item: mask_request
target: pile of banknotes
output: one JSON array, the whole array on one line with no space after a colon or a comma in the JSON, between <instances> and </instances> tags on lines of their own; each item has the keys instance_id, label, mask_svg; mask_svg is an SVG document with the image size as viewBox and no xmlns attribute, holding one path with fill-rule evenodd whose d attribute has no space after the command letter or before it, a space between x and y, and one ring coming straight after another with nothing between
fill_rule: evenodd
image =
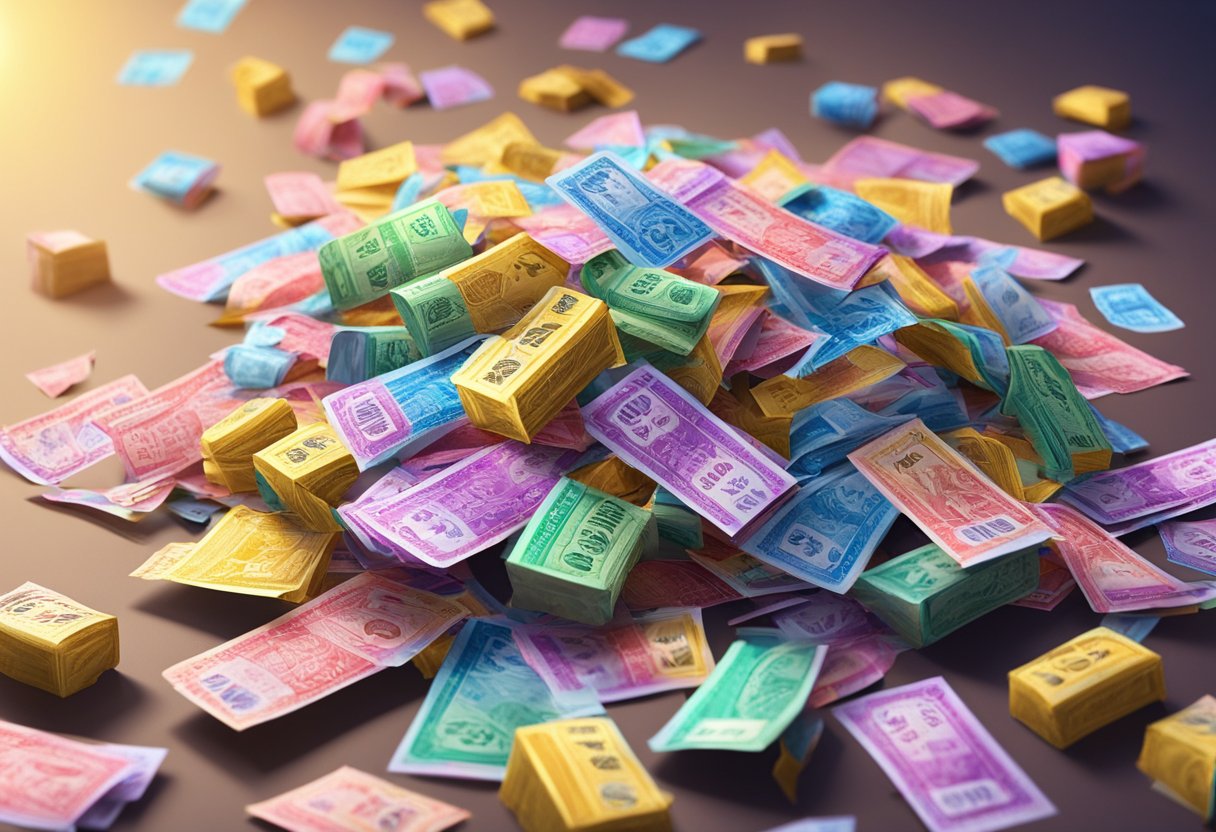
<instances>
[{"instance_id":1,"label":"pile of banknotes","mask_svg":"<svg viewBox=\"0 0 1216 832\"><path fill-rule=\"evenodd\" d=\"M603 706L668 690L691 693L646 743L653 753L778 751L773 779L793 801L828 712L878 763L926 826L935 832L997 830L1054 815L1057 809L941 677L855 696L881 681L902 653L936 643L1006 604L1050 611L1075 589L1104 623L1035 659L1010 647L1010 715L1060 749L1165 696L1166 662L1139 642L1158 618L1216 607L1216 532L1185 522L1163 527L1173 562L1209 573L1203 580L1177 578L1134 552L1119 537L1216 502L1216 441L1110 470L1148 443L1094 405L1103 396L1135 393L1187 376L1030 287L1071 276L1083 262L1061 254L954 233L953 191L977 173L977 161L860 135L817 164L776 128L734 139L644 123L634 110L601 115L552 146L510 112L442 145L400 141L367 153L358 119L379 98L402 107L451 83L481 95L459 66L414 76L403 63L349 71L336 98L308 105L294 139L304 152L341 161L333 183L293 170L265 177L279 231L157 277L162 288L189 301L224 304L217 326L244 327L243 339L158 388L124 375L43 414L0 428L0 459L57 501L134 522L163 510L209 531L154 551L131 577L285 601L296 606L268 623L164 670L169 687L236 732L288 715L384 669L413 663L431 684L386 768L390 772L502 782L500 798L526 830L670 829L672 799L644 768ZM117 621L33 583L0 597L0 672L65 697L118 663ZM1057 159L1062 173L1005 194L1005 209L1042 240L1090 220L1089 188L1118 193L1141 179L1144 147L1099 129L1051 140L1027 130L992 137L991 149L1020 167ZM29 776L30 806L0 805L0 818L40 828L94 825L143 793L165 751L81 744L2 723L25 748L52 761ZM466 820L468 811L347 767L247 809L284 829L388 828L405 816L434 831ZM1138 765L1167 793L1210 819L1216 762L1212 697L1149 726ZM876 88L832 81L811 97L816 116L864 129L886 101L941 129L975 128L997 117L996 109L912 76ZM521 97L563 111L597 100L619 108L633 95L604 74L563 65L523 81ZM190 206L202 199L218 167L168 153L138 186ZM1131 107L1118 91L1086 87L1056 101L1061 113L1117 131ZM1145 291L1112 286L1104 314L1154 332L1182 325ZM477 0L435 0L424 15L457 41L494 28L494 14ZM628 57L665 62L699 39L698 31L665 24L619 47ZM562 39L567 48L606 50L626 32L616 19L582 18ZM702 610L743 601L732 643L720 657L710 651ZM60 485L110 456L121 461L127 480L103 492ZM380 52L384 33L348 30L334 50ZM921 533L918 546L887 535L900 516ZM256 115L266 109L249 79L243 105ZM757 64L783 57L762 43L748 49ZM852 819L835 817L805 828L852 829ZM481 583L497 571L502 592Z\"/></svg>"}]
</instances>

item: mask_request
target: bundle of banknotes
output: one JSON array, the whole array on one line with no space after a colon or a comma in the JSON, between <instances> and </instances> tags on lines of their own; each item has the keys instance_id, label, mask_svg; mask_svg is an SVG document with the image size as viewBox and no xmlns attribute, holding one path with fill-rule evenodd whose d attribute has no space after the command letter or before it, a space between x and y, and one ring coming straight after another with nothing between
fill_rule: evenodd
<instances>
[{"instance_id":1,"label":"bundle of banknotes","mask_svg":"<svg viewBox=\"0 0 1216 832\"><path fill-rule=\"evenodd\" d=\"M411 662L432 682L387 767L397 773L502 781L500 797L526 830L669 829L671 799L645 770L603 705L665 691L693 691L646 744L656 754L712 749L778 756L773 777L791 800L825 726L828 705L933 832L996 830L1054 815L1055 807L940 677L855 697L882 679L903 652L937 643L1010 603L1047 611L1077 587L1094 613L1153 618L1216 607L1216 581L1178 579L1119 541L1121 535L1216 502L1216 446L1212 442L1110 471L1147 442L1101 413L1095 399L1144 390L1188 375L1089 322L1075 306L1039 297L1032 285L1071 276L1083 262L1063 254L954 233L953 192L977 172L978 162L861 135L816 164L777 129L734 139L645 124L632 110L600 115L558 144L544 144L511 112L439 146L400 141L366 153L356 119L381 97L404 106L443 79L387 65L349 72L336 99L309 105L295 139L305 151L341 160L334 183L291 170L266 178L279 233L159 276L160 286L191 301L226 304L217 325L248 327L243 340L152 391L132 375L98 386L45 414L0 429L0 459L59 501L133 520L162 509L212 526L202 538L161 547L132 576L296 603L278 618L163 671L174 690L237 732L291 713L381 670ZM1165 695L1163 659L1134 639L1103 626L1009 671L1010 714L1060 749ZM0 599L0 672L66 696L118 662L115 620L30 583ZM1143 147L1094 130L1058 138L1062 174L1005 193L1004 208L1041 240L1069 231L1093 217L1087 188L1126 189L1142 175ZM464 820L467 812L348 767L247 808L252 815L290 829L327 829L408 816L435 831ZM972 128L996 117L995 108L908 76L878 88L830 82L812 96L816 116L861 128L873 122L881 98L941 129ZM1212 815L1211 697L1149 728L1139 767L1188 806ZM618 108L632 95L603 74L564 65L523 81L521 97L565 111L594 99ZM425 17L459 41L494 27L494 15L477 0L435 0ZM621 46L622 55L665 62L700 36L666 24ZM701 610L742 603L731 645L715 661ZM113 455L128 481L102 492L56 486ZM590 18L567 33L571 48L608 48L625 33L613 20ZM1117 130L1119 102L1087 92L1057 105ZM1019 135L992 148L1020 165L1044 156ZM242 107L264 113L263 83L241 77ZM758 64L791 56L777 37L747 50ZM166 196L192 204L211 169ZM103 748L107 789L131 774ZM505 571L504 593L490 593L476 575ZM76 817L108 792L100 786L71 805Z\"/></svg>"}]
</instances>

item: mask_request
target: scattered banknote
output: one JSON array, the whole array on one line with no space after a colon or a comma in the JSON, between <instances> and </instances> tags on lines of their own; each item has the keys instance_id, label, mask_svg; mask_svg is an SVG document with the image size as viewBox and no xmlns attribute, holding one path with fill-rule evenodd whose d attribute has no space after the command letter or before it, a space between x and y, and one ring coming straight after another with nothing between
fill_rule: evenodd
<instances>
[{"instance_id":1,"label":"scattered banknote","mask_svg":"<svg viewBox=\"0 0 1216 832\"><path fill-rule=\"evenodd\" d=\"M490 84L478 74L464 67L454 65L419 73L419 80L431 106L439 110L485 101L493 97L494 91Z\"/></svg>"},{"instance_id":2,"label":"scattered banknote","mask_svg":"<svg viewBox=\"0 0 1216 832\"><path fill-rule=\"evenodd\" d=\"M652 185L641 175L632 171L620 157L608 152L600 152L548 178L546 182L573 206L591 218L633 265L662 268L686 255L709 239L712 232L701 220Z\"/></svg>"},{"instance_id":3,"label":"scattered banknote","mask_svg":"<svg viewBox=\"0 0 1216 832\"><path fill-rule=\"evenodd\" d=\"M664 63L671 60L701 39L701 33L692 28L668 24L658 24L642 35L621 43L616 50L617 54L639 60L656 63Z\"/></svg>"},{"instance_id":4,"label":"scattered banknote","mask_svg":"<svg viewBox=\"0 0 1216 832\"><path fill-rule=\"evenodd\" d=\"M1185 325L1176 315L1155 299L1143 285L1136 283L1090 287L1090 293L1095 305L1109 323L1136 332L1148 333L1170 331L1181 328Z\"/></svg>"},{"instance_id":5,"label":"scattered banknote","mask_svg":"<svg viewBox=\"0 0 1216 832\"><path fill-rule=\"evenodd\" d=\"M703 627L701 609L695 608L668 608L635 614L618 614L607 626L592 627L561 622L512 625L515 641L525 660L554 691L571 692L591 687L602 704L640 697L663 691L696 687L704 681L715 665Z\"/></svg>"},{"instance_id":6,"label":"scattered banknote","mask_svg":"<svg viewBox=\"0 0 1216 832\"><path fill-rule=\"evenodd\" d=\"M450 377L481 344L482 338L473 337L427 358L345 388L326 397L323 402L329 421L354 457L361 471L411 449L419 449L468 421Z\"/></svg>"},{"instance_id":7,"label":"scattered banknote","mask_svg":"<svg viewBox=\"0 0 1216 832\"><path fill-rule=\"evenodd\" d=\"M778 631L743 627L710 676L648 743L652 751L673 751L685 749L716 749L758 752L772 744L803 708L827 653L826 647L805 641L789 640Z\"/></svg>"},{"instance_id":8,"label":"scattered banknote","mask_svg":"<svg viewBox=\"0 0 1216 832\"><path fill-rule=\"evenodd\" d=\"M878 113L878 88L868 86L831 80L814 91L811 96L811 115L836 124L863 129L867 128L872 124Z\"/></svg>"},{"instance_id":9,"label":"scattered banknote","mask_svg":"<svg viewBox=\"0 0 1216 832\"><path fill-rule=\"evenodd\" d=\"M189 50L138 50L131 55L118 74L117 81L120 85L131 86L171 86L177 84L193 62L193 52Z\"/></svg>"},{"instance_id":10,"label":"scattered banknote","mask_svg":"<svg viewBox=\"0 0 1216 832\"><path fill-rule=\"evenodd\" d=\"M1114 631L1138 643L1142 643L1160 621L1160 616L1112 613L1104 616L1101 621L1101 626Z\"/></svg>"},{"instance_id":11,"label":"scattered banknote","mask_svg":"<svg viewBox=\"0 0 1216 832\"><path fill-rule=\"evenodd\" d=\"M179 13L176 19L177 26L215 34L223 33L246 4L247 0L188 0Z\"/></svg>"},{"instance_id":12,"label":"scattered banknote","mask_svg":"<svg viewBox=\"0 0 1216 832\"><path fill-rule=\"evenodd\" d=\"M1055 141L1039 132L1028 128L1021 128L990 136L984 140L983 145L1008 166L1019 169L1023 169L1049 163L1055 160L1057 151Z\"/></svg>"},{"instance_id":13,"label":"scattered banknote","mask_svg":"<svg viewBox=\"0 0 1216 832\"><path fill-rule=\"evenodd\" d=\"M743 549L757 558L809 583L840 593L846 593L861 574L874 550L898 515L898 511L870 481L849 464L827 473L802 489L742 543Z\"/></svg>"},{"instance_id":14,"label":"scattered banknote","mask_svg":"<svg viewBox=\"0 0 1216 832\"><path fill-rule=\"evenodd\" d=\"M1031 511L1001 491L916 418L854 451L847 457L898 509L906 514L938 545L962 566L966 568L1052 538L1052 531Z\"/></svg>"},{"instance_id":15,"label":"scattered banknote","mask_svg":"<svg viewBox=\"0 0 1216 832\"><path fill-rule=\"evenodd\" d=\"M1157 528L1166 551L1167 559L1171 562L1216 576L1216 520L1201 520L1199 521L1175 521L1158 524Z\"/></svg>"},{"instance_id":16,"label":"scattered banknote","mask_svg":"<svg viewBox=\"0 0 1216 832\"><path fill-rule=\"evenodd\" d=\"M38 829L106 829L127 804L141 798L167 752L163 749L86 743L0 720L0 767L6 774L0 794L0 820L18 827Z\"/></svg>"},{"instance_id":17,"label":"scattered banknote","mask_svg":"<svg viewBox=\"0 0 1216 832\"><path fill-rule=\"evenodd\" d=\"M971 178L979 168L979 163L969 159L931 152L870 136L862 136L849 142L824 163L823 170L851 181L858 178L873 177L896 177L931 182L941 182L957 186Z\"/></svg>"},{"instance_id":18,"label":"scattered banknote","mask_svg":"<svg viewBox=\"0 0 1216 832\"><path fill-rule=\"evenodd\" d=\"M782 468L750 445L732 427L721 421L670 379L648 366L641 366L583 408L587 431L629 463L654 479L727 534L736 535L788 492L795 482Z\"/></svg>"},{"instance_id":19,"label":"scattered banknote","mask_svg":"<svg viewBox=\"0 0 1216 832\"><path fill-rule=\"evenodd\" d=\"M645 560L634 567L622 591L621 600L630 611L643 611L669 607L693 607L702 609L737 600L744 596L729 584L696 562L676 560Z\"/></svg>"},{"instance_id":20,"label":"scattered banknote","mask_svg":"<svg viewBox=\"0 0 1216 832\"><path fill-rule=\"evenodd\" d=\"M396 38L391 33L355 26L351 26L344 30L335 41L329 51L328 56L331 61L354 64L366 64L378 59L390 48Z\"/></svg>"},{"instance_id":21,"label":"scattered banknote","mask_svg":"<svg viewBox=\"0 0 1216 832\"><path fill-rule=\"evenodd\" d=\"M32 371L26 374L26 378L50 398L56 398L72 387L86 380L91 373L95 361L96 351L90 352L47 367Z\"/></svg>"},{"instance_id":22,"label":"scattered banknote","mask_svg":"<svg viewBox=\"0 0 1216 832\"><path fill-rule=\"evenodd\" d=\"M942 677L937 677L871 694L836 707L832 713L881 767L931 832L963 830L974 832L1009 828L1056 815L1055 807L985 729ZM942 766L942 754L948 754L949 765Z\"/></svg>"},{"instance_id":23,"label":"scattered banknote","mask_svg":"<svg viewBox=\"0 0 1216 832\"><path fill-rule=\"evenodd\" d=\"M396 830L400 832L440 832L472 817L468 811L407 789L349 766L342 767L306 784L274 797L245 807L250 815L291 832L321 832L325 830Z\"/></svg>"},{"instance_id":24,"label":"scattered banknote","mask_svg":"<svg viewBox=\"0 0 1216 832\"><path fill-rule=\"evenodd\" d=\"M503 780L516 728L559 719L604 713L592 689L556 693L542 679L523 659L507 626L485 619L472 619L460 630L414 719L388 765L392 772L487 780Z\"/></svg>"},{"instance_id":25,"label":"scattered banknote","mask_svg":"<svg viewBox=\"0 0 1216 832\"><path fill-rule=\"evenodd\" d=\"M371 573L355 577L306 604L246 634L167 669L162 675L179 693L234 730L240 731L292 712L383 669L404 664L468 613L462 605Z\"/></svg>"},{"instance_id":26,"label":"scattered banknote","mask_svg":"<svg viewBox=\"0 0 1216 832\"><path fill-rule=\"evenodd\" d=\"M146 192L187 209L194 208L203 202L211 192L213 183L220 171L220 165L208 159L176 151L166 151L158 156L132 180L131 184L134 189Z\"/></svg>"},{"instance_id":27,"label":"scattered banknote","mask_svg":"<svg viewBox=\"0 0 1216 832\"><path fill-rule=\"evenodd\" d=\"M1159 569L1074 509L1064 505L1044 504L1032 508L1053 530L1057 538L1055 546L1094 611L1105 613L1188 606L1216 599L1216 583L1186 583Z\"/></svg>"},{"instance_id":28,"label":"scattered banknote","mask_svg":"<svg viewBox=\"0 0 1216 832\"><path fill-rule=\"evenodd\" d=\"M856 818L852 816L833 816L831 817L818 817L802 819L768 829L766 832L856 832Z\"/></svg>"},{"instance_id":29,"label":"scattered banknote","mask_svg":"<svg viewBox=\"0 0 1216 832\"><path fill-rule=\"evenodd\" d=\"M1116 534L1121 534L1183 514L1216 502L1216 440L1209 441L1127 467L1093 475L1070 485L1061 492L1061 499Z\"/></svg>"},{"instance_id":30,"label":"scattered banknote","mask_svg":"<svg viewBox=\"0 0 1216 832\"><path fill-rule=\"evenodd\" d=\"M629 24L626 19L585 15L575 19L563 33L558 44L565 49L602 52L612 48L628 32Z\"/></svg>"}]
</instances>

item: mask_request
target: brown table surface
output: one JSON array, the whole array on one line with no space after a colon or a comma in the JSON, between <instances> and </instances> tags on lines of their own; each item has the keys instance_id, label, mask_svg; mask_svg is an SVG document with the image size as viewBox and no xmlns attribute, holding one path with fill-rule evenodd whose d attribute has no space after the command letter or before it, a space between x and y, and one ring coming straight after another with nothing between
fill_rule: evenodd
<instances>
[{"instance_id":1,"label":"brown table surface","mask_svg":"<svg viewBox=\"0 0 1216 832\"><path fill-rule=\"evenodd\" d=\"M1034 292L1075 303L1098 323L1088 286L1138 280L1190 324L1180 332L1120 337L1193 372L1189 380L1099 403L1105 413L1142 433L1159 455L1212 437L1212 352L1202 317L1215 309L1210 255L1216 186L1210 157L1216 122L1211 102L1215 5L1185 2L1132 3L796 2L498 0L498 31L461 45L423 21L418 0L253 0L222 36L175 28L178 2L7 1L0 4L0 112L4 112L0 260L10 288L2 343L5 383L0 422L11 423L46 410L51 404L22 374L95 348L99 355L89 388L133 371L151 388L196 367L236 335L206 326L217 310L172 296L155 286L153 276L272 234L263 175L282 170L315 170L330 177L334 166L297 154L289 141L300 108L259 122L239 111L226 74L234 60L251 53L286 65L303 100L331 97L346 66L327 61L327 48L348 24L390 30L397 40L386 56L420 70L458 62L482 73L498 90L494 101L444 112L379 106L365 121L372 148L400 140L444 142L510 108L525 118L541 140L554 145L603 109L563 116L520 101L514 93L519 79L560 62L602 67L636 90L641 119L731 138L779 126L809 160L821 161L853 135L808 116L808 93L830 79L872 84L912 73L999 107L1001 118L977 135L939 133L899 111L886 111L872 131L879 136L979 159L982 169L955 199L954 229L1012 243L1035 243L1000 207L1000 192L1045 175L1009 170L980 145L983 135L1021 126L1051 134L1080 127L1051 115L1051 96L1085 82L1129 90L1137 119L1128 134L1150 145L1147 181L1120 197L1095 196L1096 223L1048 247L1089 261L1082 273L1061 284L1034 284ZM284 613L280 602L129 579L125 575L161 545L197 535L171 518L155 517L137 526L104 522L38 501L38 488L7 472L0 476L0 513L6 533L0 589L31 579L121 618L123 662L91 688L64 701L0 677L0 719L109 741L167 746L170 753L147 799L124 812L115 829L218 830L249 828L242 807L349 764L474 811L468 830L513 828L492 784L385 775L386 764L428 688L413 667L389 670L276 722L237 734L177 696L160 676L161 670ZM1146 724L1216 689L1208 616L1164 619L1146 642L1164 657L1169 698L1097 732L1065 752L1057 751L1008 716L1006 671L1098 623L1078 591L1051 614L1007 606L925 650L902 654L885 682L893 686L941 674L1061 810L1038 830L1153 830L1198 828L1198 818L1151 790L1134 765ZM672 814L679 830L760 830L805 816L855 814L862 830L918 829L921 824L876 765L832 718L792 807L768 776L774 753L650 753L645 743L684 699L672 692L608 709L653 775L676 796ZM28 292L24 248L28 230L74 228L107 242L116 284L57 303ZM705 40L666 66L556 47L565 25L583 12L628 17L635 35L660 21L695 26ZM166 148L196 153L223 163L218 194L192 214L127 188L134 174ZM132 49L194 49L195 62L176 88L123 88L113 80ZM741 59L744 37L788 30L805 34L806 56L802 62L756 68ZM724 619L746 608L739 603L707 614L718 657L731 637ZM98 488L119 482L121 469L111 459L72 482ZM1160 564L1165 558L1150 529L1128 538L1138 551ZM1203 576L1169 565L1185 579Z\"/></svg>"}]
</instances>

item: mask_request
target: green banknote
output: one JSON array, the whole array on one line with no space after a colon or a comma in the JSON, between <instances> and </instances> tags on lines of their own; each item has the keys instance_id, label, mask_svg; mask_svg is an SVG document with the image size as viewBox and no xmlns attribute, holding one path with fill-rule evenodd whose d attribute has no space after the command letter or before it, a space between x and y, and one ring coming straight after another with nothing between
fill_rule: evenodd
<instances>
[{"instance_id":1,"label":"green banknote","mask_svg":"<svg viewBox=\"0 0 1216 832\"><path fill-rule=\"evenodd\" d=\"M740 640L733 642L710 676L648 743L652 750L717 749L755 752L763 750L773 743L805 707L828 648L810 642L788 640L776 630L757 628L739 628Z\"/></svg>"},{"instance_id":2,"label":"green banknote","mask_svg":"<svg viewBox=\"0 0 1216 832\"><path fill-rule=\"evenodd\" d=\"M928 645L980 617L1037 589L1039 578L1039 557L1035 546L965 569L937 545L928 544L863 572L850 594L878 616L915 647Z\"/></svg>"},{"instance_id":3,"label":"green banknote","mask_svg":"<svg viewBox=\"0 0 1216 832\"><path fill-rule=\"evenodd\" d=\"M433 273L470 257L473 252L459 225L445 206L435 200L428 200L389 215L365 227L325 244L318 254L323 277L335 308L341 310L353 308L384 296L394 287Z\"/></svg>"},{"instance_id":4,"label":"green banknote","mask_svg":"<svg viewBox=\"0 0 1216 832\"><path fill-rule=\"evenodd\" d=\"M676 354L687 355L707 331L721 296L713 287L694 282L661 269L633 267L617 251L609 251L594 258L584 266L581 275L584 288L609 306L614 322L621 331L650 342Z\"/></svg>"},{"instance_id":5,"label":"green banknote","mask_svg":"<svg viewBox=\"0 0 1216 832\"><path fill-rule=\"evenodd\" d=\"M390 763L389 771L502 781L516 728L554 720L605 713L591 688L554 693L524 659L509 627L484 619L471 619L462 627L432 683L426 697Z\"/></svg>"},{"instance_id":6,"label":"green banknote","mask_svg":"<svg viewBox=\"0 0 1216 832\"><path fill-rule=\"evenodd\" d=\"M1079 474L1109 469L1112 453L1112 447L1087 401L1077 389L1069 373L1052 354L1037 345L1020 345L1007 348L1010 378L1008 391L1001 405L1001 414L1016 417L1036 450L1042 458L1045 477L1059 482L1067 482Z\"/></svg>"},{"instance_id":7,"label":"green banknote","mask_svg":"<svg viewBox=\"0 0 1216 832\"><path fill-rule=\"evenodd\" d=\"M614 606L628 574L639 560L652 513L578 481L562 478L531 518L505 562L513 590L512 606L546 612L593 626L605 625L612 619Z\"/></svg>"},{"instance_id":8,"label":"green banknote","mask_svg":"<svg viewBox=\"0 0 1216 832\"><path fill-rule=\"evenodd\" d=\"M354 384L405 366L422 358L407 329L401 326L380 326L376 327L359 327L339 330L333 335L327 371L327 379L345 384Z\"/></svg>"},{"instance_id":9,"label":"green banknote","mask_svg":"<svg viewBox=\"0 0 1216 832\"><path fill-rule=\"evenodd\" d=\"M390 295L396 309L424 356L430 356L477 333L460 289L445 276L436 274L391 290Z\"/></svg>"}]
</instances>

